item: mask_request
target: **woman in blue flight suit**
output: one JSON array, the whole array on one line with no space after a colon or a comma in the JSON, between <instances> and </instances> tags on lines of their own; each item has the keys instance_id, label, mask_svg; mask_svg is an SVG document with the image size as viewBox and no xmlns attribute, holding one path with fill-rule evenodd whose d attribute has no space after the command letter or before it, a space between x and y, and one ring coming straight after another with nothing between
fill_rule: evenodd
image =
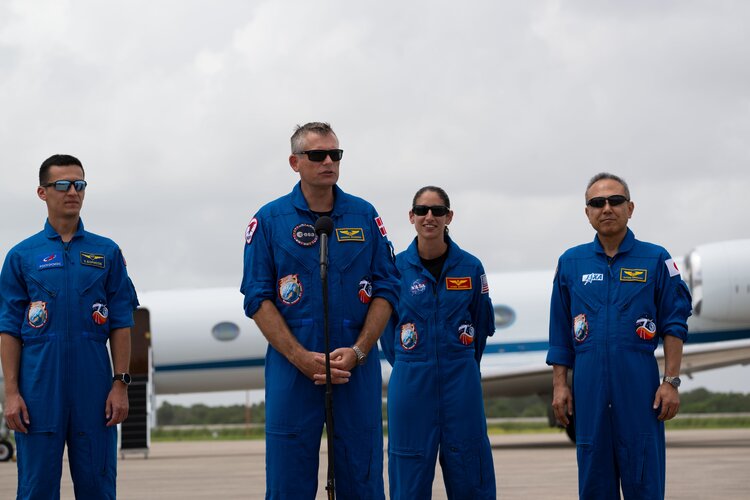
<instances>
[{"instance_id":1,"label":"woman in blue flight suit","mask_svg":"<svg viewBox=\"0 0 750 500\"><path fill-rule=\"evenodd\" d=\"M416 193L408 216L418 235L408 249L397 256L396 263L401 275L399 307L381 338L384 354L393 367L388 390L389 477L391 499L422 499L431 497L436 458L438 454L449 499L484 499L496 497L495 476L483 405L479 364L488 337L494 333L494 316L485 273L479 259L460 249L448 236L447 226L453 217L448 196L442 188L427 185Z\"/></svg>"}]
</instances>

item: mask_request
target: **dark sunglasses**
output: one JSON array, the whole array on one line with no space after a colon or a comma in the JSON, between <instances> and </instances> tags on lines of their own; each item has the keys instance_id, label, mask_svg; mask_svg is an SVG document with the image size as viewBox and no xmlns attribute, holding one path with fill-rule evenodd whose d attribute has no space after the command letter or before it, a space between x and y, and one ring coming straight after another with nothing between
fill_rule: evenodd
<instances>
[{"instance_id":1,"label":"dark sunglasses","mask_svg":"<svg viewBox=\"0 0 750 500\"><path fill-rule=\"evenodd\" d=\"M412 211L415 215L420 216L426 216L430 210L435 217L439 217L447 215L450 210L449 208L443 205L425 206L427 205L413 205Z\"/></svg>"},{"instance_id":2,"label":"dark sunglasses","mask_svg":"<svg viewBox=\"0 0 750 500\"><path fill-rule=\"evenodd\" d=\"M297 154L306 154L309 160L315 162L321 162L325 161L326 157L330 156L332 161L340 161L343 156L343 149L332 149L330 150L311 150L303 151Z\"/></svg>"},{"instance_id":3,"label":"dark sunglasses","mask_svg":"<svg viewBox=\"0 0 750 500\"><path fill-rule=\"evenodd\" d=\"M592 198L587 201L587 205L596 208L603 208L608 202L611 207L620 205L628 201L628 198L622 195L613 195L608 197L596 197Z\"/></svg>"},{"instance_id":4,"label":"dark sunglasses","mask_svg":"<svg viewBox=\"0 0 750 500\"><path fill-rule=\"evenodd\" d=\"M41 185L44 187L49 187L54 186L56 191L67 192L72 184L74 189L79 192L85 190L87 183L85 180L77 180L73 181L67 180L60 180L56 181Z\"/></svg>"}]
</instances>

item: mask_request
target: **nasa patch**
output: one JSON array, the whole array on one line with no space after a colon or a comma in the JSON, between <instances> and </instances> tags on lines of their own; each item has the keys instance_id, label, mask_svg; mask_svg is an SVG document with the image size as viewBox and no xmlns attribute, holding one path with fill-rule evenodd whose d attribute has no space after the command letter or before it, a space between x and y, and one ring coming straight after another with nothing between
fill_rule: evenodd
<instances>
[{"instance_id":1,"label":"nasa patch","mask_svg":"<svg viewBox=\"0 0 750 500\"><path fill-rule=\"evenodd\" d=\"M410 287L410 291L411 295L417 295L421 294L425 292L427 287L426 280L422 278L417 278L419 279L414 280Z\"/></svg>"},{"instance_id":2,"label":"nasa patch","mask_svg":"<svg viewBox=\"0 0 750 500\"><path fill-rule=\"evenodd\" d=\"M280 300L287 305L292 305L297 303L301 299L303 292L303 287L299 279L297 274L291 274L281 278L278 282L278 295Z\"/></svg>"},{"instance_id":3,"label":"nasa patch","mask_svg":"<svg viewBox=\"0 0 750 500\"><path fill-rule=\"evenodd\" d=\"M369 304L372 299L372 284L369 278L366 277L359 281L359 285L358 296L360 301L364 304Z\"/></svg>"},{"instance_id":4,"label":"nasa patch","mask_svg":"<svg viewBox=\"0 0 750 500\"><path fill-rule=\"evenodd\" d=\"M48 322L48 314L45 301L34 301L30 303L27 317L29 325L34 328L41 328Z\"/></svg>"},{"instance_id":5,"label":"nasa patch","mask_svg":"<svg viewBox=\"0 0 750 500\"><path fill-rule=\"evenodd\" d=\"M655 323L650 317L645 316L640 318L636 322L636 333L638 337L644 340L651 340L655 337L656 333L656 327Z\"/></svg>"},{"instance_id":6,"label":"nasa patch","mask_svg":"<svg viewBox=\"0 0 750 500\"><path fill-rule=\"evenodd\" d=\"M474 340L475 333L475 329L471 323L464 323L459 326L458 332L459 334L459 340L463 345L468 346L472 344Z\"/></svg>"},{"instance_id":7,"label":"nasa patch","mask_svg":"<svg viewBox=\"0 0 750 500\"><path fill-rule=\"evenodd\" d=\"M38 270L42 270L59 267L63 267L62 254L52 253L48 254L45 254L38 256Z\"/></svg>"},{"instance_id":8,"label":"nasa patch","mask_svg":"<svg viewBox=\"0 0 750 500\"><path fill-rule=\"evenodd\" d=\"M418 342L418 336L416 328L414 323L407 323L402 325L401 324L400 340L401 346L406 350L411 350L415 348Z\"/></svg>"},{"instance_id":9,"label":"nasa patch","mask_svg":"<svg viewBox=\"0 0 750 500\"><path fill-rule=\"evenodd\" d=\"M254 217L249 223L247 227L245 232L245 236L246 244L250 244L252 240L254 234L257 228L258 224L258 220Z\"/></svg>"},{"instance_id":10,"label":"nasa patch","mask_svg":"<svg viewBox=\"0 0 750 500\"><path fill-rule=\"evenodd\" d=\"M294 227L292 234L294 241L300 245L308 247L314 245L318 240L318 235L316 234L314 226L310 224L299 224Z\"/></svg>"},{"instance_id":11,"label":"nasa patch","mask_svg":"<svg viewBox=\"0 0 750 500\"><path fill-rule=\"evenodd\" d=\"M108 318L108 309L106 305L103 300L95 302L92 306L92 318L94 322L98 325L103 325L107 322Z\"/></svg>"},{"instance_id":12,"label":"nasa patch","mask_svg":"<svg viewBox=\"0 0 750 500\"><path fill-rule=\"evenodd\" d=\"M589 331L587 320L585 314L578 314L574 319L573 331L576 342L583 342L587 338Z\"/></svg>"}]
</instances>

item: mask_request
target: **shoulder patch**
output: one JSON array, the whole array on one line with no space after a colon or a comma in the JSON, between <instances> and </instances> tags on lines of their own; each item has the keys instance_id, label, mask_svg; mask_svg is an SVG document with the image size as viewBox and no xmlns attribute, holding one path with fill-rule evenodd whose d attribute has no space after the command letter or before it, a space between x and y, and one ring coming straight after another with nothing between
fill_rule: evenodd
<instances>
[{"instance_id":1,"label":"shoulder patch","mask_svg":"<svg viewBox=\"0 0 750 500\"><path fill-rule=\"evenodd\" d=\"M673 277L679 275L680 273L679 269L677 265L674 260L670 258L670 259L665 260L665 264L668 270L670 277Z\"/></svg>"},{"instance_id":2,"label":"shoulder patch","mask_svg":"<svg viewBox=\"0 0 750 500\"><path fill-rule=\"evenodd\" d=\"M489 293L489 286L486 274L482 274L480 277L481 285L481 294L485 294Z\"/></svg>"},{"instance_id":3,"label":"shoulder patch","mask_svg":"<svg viewBox=\"0 0 750 500\"><path fill-rule=\"evenodd\" d=\"M105 269L105 256L100 254L96 254L87 252L80 252L80 261L81 265L100 268L101 269Z\"/></svg>"},{"instance_id":4,"label":"shoulder patch","mask_svg":"<svg viewBox=\"0 0 750 500\"><path fill-rule=\"evenodd\" d=\"M634 269L620 268L620 282L647 282L647 277L648 271L645 269Z\"/></svg>"},{"instance_id":5,"label":"shoulder patch","mask_svg":"<svg viewBox=\"0 0 750 500\"><path fill-rule=\"evenodd\" d=\"M382 220L380 216L376 216L374 220L380 232L383 237L387 236L387 231Z\"/></svg>"},{"instance_id":6,"label":"shoulder patch","mask_svg":"<svg viewBox=\"0 0 750 500\"><path fill-rule=\"evenodd\" d=\"M472 290L472 281L471 277L446 277L446 290Z\"/></svg>"},{"instance_id":7,"label":"shoulder patch","mask_svg":"<svg viewBox=\"0 0 750 500\"><path fill-rule=\"evenodd\" d=\"M245 232L245 236L246 244L251 244L253 236L258 226L258 222L257 218L253 218L249 223L247 227Z\"/></svg>"},{"instance_id":8,"label":"shoulder patch","mask_svg":"<svg viewBox=\"0 0 750 500\"><path fill-rule=\"evenodd\" d=\"M339 242L354 241L361 242L365 241L364 233L362 228L336 228L336 237Z\"/></svg>"}]
</instances>

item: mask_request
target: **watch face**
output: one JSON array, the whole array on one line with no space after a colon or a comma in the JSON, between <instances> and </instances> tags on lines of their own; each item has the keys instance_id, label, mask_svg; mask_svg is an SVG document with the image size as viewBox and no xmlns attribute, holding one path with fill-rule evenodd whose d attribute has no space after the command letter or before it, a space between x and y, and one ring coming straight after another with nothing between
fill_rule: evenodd
<instances>
[{"instance_id":1,"label":"watch face","mask_svg":"<svg viewBox=\"0 0 750 500\"><path fill-rule=\"evenodd\" d=\"M122 377L124 383L128 385L131 383L132 379L130 375L131 374L125 373Z\"/></svg>"}]
</instances>

